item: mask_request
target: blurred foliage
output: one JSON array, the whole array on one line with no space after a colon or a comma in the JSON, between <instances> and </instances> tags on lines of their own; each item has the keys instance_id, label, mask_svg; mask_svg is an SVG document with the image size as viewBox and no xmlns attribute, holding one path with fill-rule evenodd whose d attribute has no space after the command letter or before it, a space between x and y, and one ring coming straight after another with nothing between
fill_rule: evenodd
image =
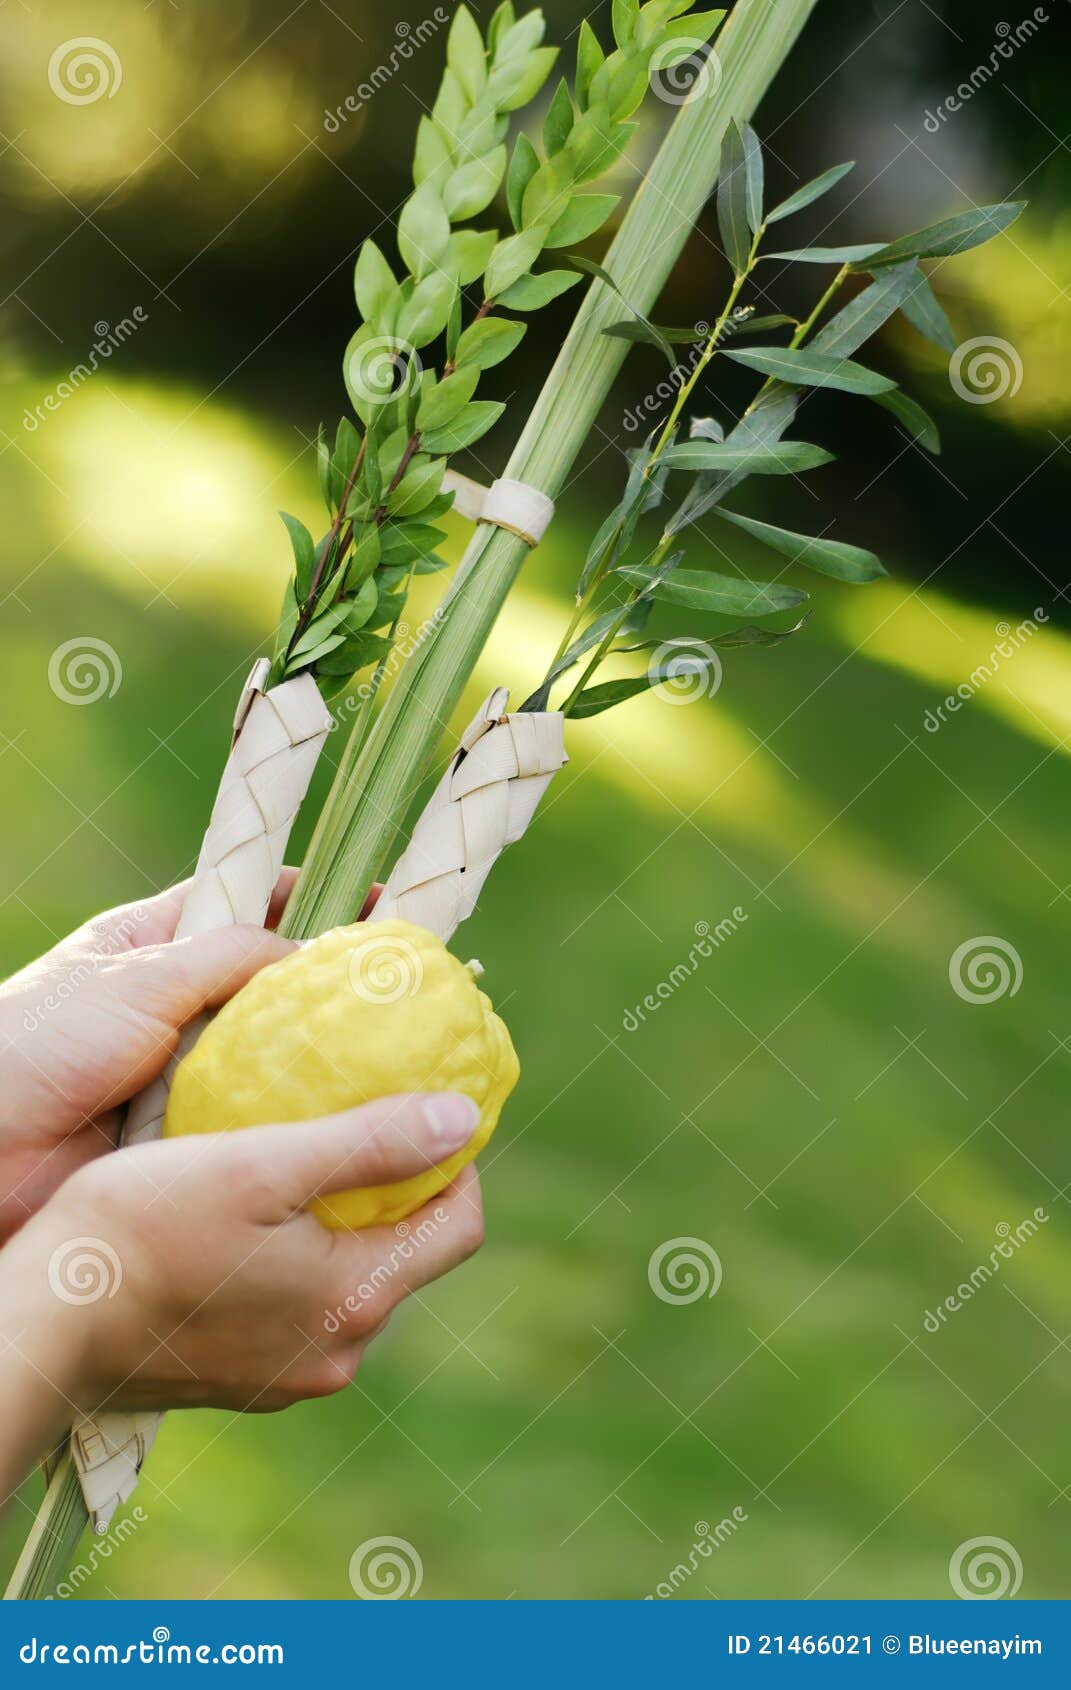
<instances>
[{"instance_id":1,"label":"blurred foliage","mask_svg":"<svg viewBox=\"0 0 1071 1690\"><path fill-rule=\"evenodd\" d=\"M570 762L523 849L507 855L466 935L523 1056L523 1084L485 1167L490 1242L473 1264L397 1316L351 1392L277 1418L192 1414L170 1419L136 1498L148 1517L82 1588L92 1595L349 1596L349 1554L369 1536L401 1535L420 1550L427 1596L642 1596L688 1554L697 1526L743 1507L750 1519L681 1589L685 1595L941 1596L955 1546L988 1530L1013 1541L1025 1564L1023 1596L1060 1595L1066 1495L1067 1160L1060 954L1069 804L1062 757L1071 657L1060 633L1042 630L935 735L923 718L991 652L995 625L1042 605L1059 620L1068 561L1051 543L1067 405L1067 156L1045 132L1059 127L1057 19L934 137L923 118L990 51L993 25L964 0L923 7L826 0L759 120L780 194L839 157L858 156L866 193L846 207L836 237L855 241L978 201L1029 195L1029 217L985 253L941 267L936 283L959 333L1004 335L1023 358L1020 392L988 407L963 404L941 363L909 329L884 335L879 360L894 377L909 368L946 441L936 465L879 417L816 400L808 433L841 454L803 510L797 489L772 489L768 514L818 530L847 508L861 543L878 543L896 579L861 596L832 584L806 633L774 654L729 653L718 697L676 709L655 696L573 730ZM312 514L315 424L340 406L339 355L353 325L352 254L403 196L412 128L439 67L434 38L333 134L323 120L399 42L398 21L368 4L97 5L91 25L123 58L116 97L68 107L47 86L49 54L86 20L63 0L33 13L0 11L7 112L2 225L10 292L0 316L8 401L0 473L8 647L3 751L5 964L15 967L92 910L173 880L191 866L220 765L237 684L268 633L287 563L275 506ZM549 539L532 560L477 680L530 687L558 635L562 596L619 476L624 417L661 374L646 351L634 353ZM988 1006L969 1005L949 989L948 958L964 939L1002 934L1024 958L1022 990ZM651 1250L682 1234L711 1241L725 1266L716 1298L670 1308L647 1285ZM117 695L78 709L49 690L49 655L83 633L108 641L123 663ZM923 1318L1039 1203L1054 1221L936 1335ZM695 321L726 291L711 224L693 239L661 317ZM509 412L479 458L498 469L570 311L567 303L510 369ZM30 430L22 420L137 302L149 318L97 374ZM735 905L747 922L631 1033L625 1017ZM339 747L334 736L294 846L299 852ZM30 1516L15 1506L2 1526L9 1560ZM548 5L552 37L575 28L576 8ZM805 236L829 238L818 206Z\"/></svg>"}]
</instances>

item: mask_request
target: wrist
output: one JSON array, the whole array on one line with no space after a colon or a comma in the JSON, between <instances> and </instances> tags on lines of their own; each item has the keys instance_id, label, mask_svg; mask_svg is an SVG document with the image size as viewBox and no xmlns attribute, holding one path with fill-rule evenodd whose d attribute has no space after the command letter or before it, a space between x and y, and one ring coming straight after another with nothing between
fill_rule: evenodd
<instances>
[{"instance_id":1,"label":"wrist","mask_svg":"<svg viewBox=\"0 0 1071 1690\"><path fill-rule=\"evenodd\" d=\"M41 1213L0 1250L0 1283L3 1287L0 1344L10 1368L20 1371L48 1426L54 1424L58 1438L74 1417L92 1408L104 1392L93 1364L98 1353L99 1301L107 1292L97 1288L105 1282L94 1278L106 1247L101 1240L84 1238L62 1223L61 1217Z\"/></svg>"}]
</instances>

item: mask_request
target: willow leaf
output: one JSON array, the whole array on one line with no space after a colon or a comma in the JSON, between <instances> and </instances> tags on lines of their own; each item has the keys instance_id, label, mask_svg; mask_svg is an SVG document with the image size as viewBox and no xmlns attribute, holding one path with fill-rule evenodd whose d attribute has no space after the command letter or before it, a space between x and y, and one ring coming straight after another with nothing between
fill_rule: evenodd
<instances>
[{"instance_id":1,"label":"willow leaf","mask_svg":"<svg viewBox=\"0 0 1071 1690\"><path fill-rule=\"evenodd\" d=\"M720 507L715 513L722 519L739 527L774 550L796 562L840 580L861 583L877 579L887 573L875 554L858 547L817 537L806 536L753 519Z\"/></svg>"},{"instance_id":2,"label":"willow leaf","mask_svg":"<svg viewBox=\"0 0 1071 1690\"><path fill-rule=\"evenodd\" d=\"M767 214L767 224L777 222L805 208L829 191L854 168L854 160L831 168L796 191Z\"/></svg>"}]
</instances>

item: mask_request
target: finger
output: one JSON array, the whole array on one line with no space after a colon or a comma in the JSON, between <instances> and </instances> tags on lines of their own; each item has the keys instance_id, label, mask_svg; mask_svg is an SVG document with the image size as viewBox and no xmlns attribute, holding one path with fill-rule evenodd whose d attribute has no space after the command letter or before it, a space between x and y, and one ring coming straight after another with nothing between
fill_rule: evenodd
<instances>
[{"instance_id":1,"label":"finger","mask_svg":"<svg viewBox=\"0 0 1071 1690\"><path fill-rule=\"evenodd\" d=\"M264 925L270 929L274 929L281 918L299 872L298 867L287 865L282 870L271 897Z\"/></svg>"},{"instance_id":2,"label":"finger","mask_svg":"<svg viewBox=\"0 0 1071 1690\"><path fill-rule=\"evenodd\" d=\"M117 906L90 919L86 925L93 935L99 947L110 954L118 954L150 945L163 943L173 938L181 910L193 880L187 879L161 893Z\"/></svg>"},{"instance_id":3,"label":"finger","mask_svg":"<svg viewBox=\"0 0 1071 1690\"><path fill-rule=\"evenodd\" d=\"M176 1029L205 1009L221 1006L266 965L282 960L296 948L292 942L256 926L243 924L139 949L126 958L111 982L133 1006Z\"/></svg>"},{"instance_id":4,"label":"finger","mask_svg":"<svg viewBox=\"0 0 1071 1690\"><path fill-rule=\"evenodd\" d=\"M368 918L375 907L384 889L383 883L375 883L371 889L361 911L359 919L364 920Z\"/></svg>"},{"instance_id":5,"label":"finger","mask_svg":"<svg viewBox=\"0 0 1071 1690\"><path fill-rule=\"evenodd\" d=\"M474 1163L462 1169L454 1182L405 1221L394 1227L375 1228L358 1235L335 1234L341 1272L344 1283L350 1287L350 1296L339 1301L336 1318L348 1327L347 1316L359 1317L359 1324L367 1329L370 1320L376 1321L375 1332L404 1297L426 1286L470 1258L484 1241L484 1226L481 1187Z\"/></svg>"},{"instance_id":6,"label":"finger","mask_svg":"<svg viewBox=\"0 0 1071 1690\"><path fill-rule=\"evenodd\" d=\"M292 1124L249 1128L233 1138L234 1153L258 1172L257 1186L265 1198L258 1220L274 1223L304 1207L313 1196L411 1178L460 1150L471 1138L479 1121L479 1110L473 1100L457 1093L430 1093L386 1097L335 1115L303 1123L297 1132Z\"/></svg>"}]
</instances>

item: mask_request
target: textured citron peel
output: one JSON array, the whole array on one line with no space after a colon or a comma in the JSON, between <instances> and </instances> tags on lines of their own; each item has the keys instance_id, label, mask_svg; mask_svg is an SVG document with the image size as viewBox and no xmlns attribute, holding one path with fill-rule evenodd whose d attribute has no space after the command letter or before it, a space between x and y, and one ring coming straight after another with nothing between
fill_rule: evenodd
<instances>
[{"instance_id":1,"label":"textured citron peel","mask_svg":"<svg viewBox=\"0 0 1071 1690\"><path fill-rule=\"evenodd\" d=\"M471 1096L481 1111L475 1135L461 1151L404 1182L328 1194L309 1206L328 1227L356 1230L400 1221L440 1192L486 1145L520 1073L508 1030L468 969L430 931L392 919L337 928L258 973L219 1013L175 1072L163 1129L165 1137L219 1132L268 1123L299 1123L392 1094L452 1090Z\"/></svg>"}]
</instances>

